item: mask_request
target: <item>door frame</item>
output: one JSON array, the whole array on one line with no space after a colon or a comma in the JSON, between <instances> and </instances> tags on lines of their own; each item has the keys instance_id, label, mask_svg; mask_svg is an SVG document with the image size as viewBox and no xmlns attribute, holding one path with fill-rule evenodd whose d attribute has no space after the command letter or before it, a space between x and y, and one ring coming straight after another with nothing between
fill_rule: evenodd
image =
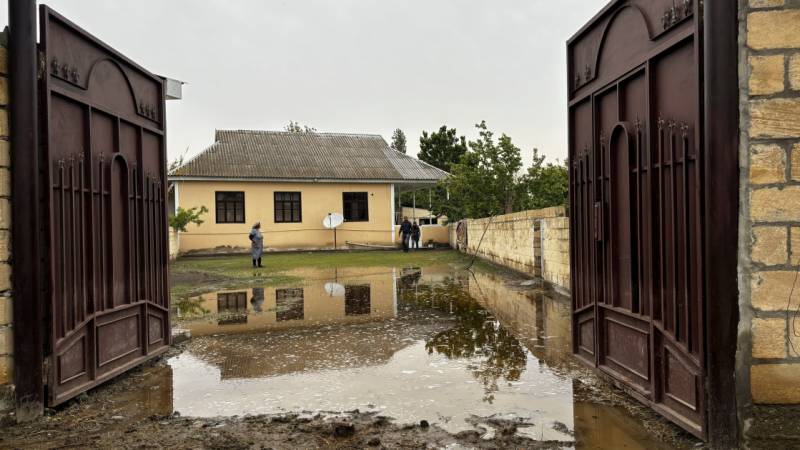
<instances>
[{"instance_id":1,"label":"door frame","mask_svg":"<svg viewBox=\"0 0 800 450\"><path fill-rule=\"evenodd\" d=\"M738 445L740 431L738 417L735 373L739 315L738 270L739 190L739 97L738 74L739 58L738 45L738 3L727 0L704 0L702 31L703 38L701 83L703 87L702 142L705 158L704 176L705 226L704 257L706 268L704 276L706 299L719 299L712 308L707 301L705 307L708 441L720 448L734 448ZM712 161L714 170L711 177L707 169Z\"/></svg>"},{"instance_id":2,"label":"door frame","mask_svg":"<svg viewBox=\"0 0 800 450\"><path fill-rule=\"evenodd\" d=\"M42 233L39 201L42 190L40 173L39 146L38 53L37 40L37 9L35 0L14 0L9 2L9 16L10 34L9 38L10 112L12 179L12 230L36 230L17 233L12 238L12 278L14 327L14 371L16 418L19 422L32 420L42 415L46 401L44 390L44 351L45 333L43 317L44 306L47 300L44 283L46 278L41 271L42 247Z\"/></svg>"}]
</instances>

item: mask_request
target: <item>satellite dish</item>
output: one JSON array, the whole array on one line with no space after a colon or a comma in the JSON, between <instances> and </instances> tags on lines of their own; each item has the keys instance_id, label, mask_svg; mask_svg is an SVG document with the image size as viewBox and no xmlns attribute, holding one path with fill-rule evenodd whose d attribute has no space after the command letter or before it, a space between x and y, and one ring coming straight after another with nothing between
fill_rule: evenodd
<instances>
[{"instance_id":1,"label":"satellite dish","mask_svg":"<svg viewBox=\"0 0 800 450\"><path fill-rule=\"evenodd\" d=\"M323 221L323 226L328 229L334 229L341 225L344 221L344 217L338 213L329 213Z\"/></svg>"},{"instance_id":2,"label":"satellite dish","mask_svg":"<svg viewBox=\"0 0 800 450\"><path fill-rule=\"evenodd\" d=\"M345 295L345 287L339 283L333 282L327 282L324 286L326 292L331 296L341 297Z\"/></svg>"}]
</instances>

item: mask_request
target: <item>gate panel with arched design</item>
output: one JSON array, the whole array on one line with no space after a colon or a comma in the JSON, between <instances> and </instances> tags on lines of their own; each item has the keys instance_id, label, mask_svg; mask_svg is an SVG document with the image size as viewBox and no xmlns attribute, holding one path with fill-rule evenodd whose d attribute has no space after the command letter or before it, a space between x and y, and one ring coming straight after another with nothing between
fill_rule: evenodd
<instances>
[{"instance_id":1,"label":"gate panel with arched design","mask_svg":"<svg viewBox=\"0 0 800 450\"><path fill-rule=\"evenodd\" d=\"M41 49L45 57L41 83L42 125L47 132L42 146L41 163L46 185L42 206L46 238L45 264L50 278L48 403L55 405L166 350L170 340L165 198L165 136L163 80L145 70L45 6L40 7Z\"/></svg>"},{"instance_id":2,"label":"gate panel with arched design","mask_svg":"<svg viewBox=\"0 0 800 450\"><path fill-rule=\"evenodd\" d=\"M568 42L570 94L570 157L574 353L625 385L633 394L699 437L706 434L706 380L704 358L703 232L701 228L703 209L701 127L702 22L695 1L633 0L613 2Z\"/></svg>"}]
</instances>

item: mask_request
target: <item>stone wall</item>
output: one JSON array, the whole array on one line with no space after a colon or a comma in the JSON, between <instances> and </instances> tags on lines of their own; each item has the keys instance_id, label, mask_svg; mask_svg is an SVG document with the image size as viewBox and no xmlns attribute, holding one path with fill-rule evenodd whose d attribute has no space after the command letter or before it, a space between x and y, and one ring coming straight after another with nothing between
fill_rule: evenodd
<instances>
[{"instance_id":1,"label":"stone wall","mask_svg":"<svg viewBox=\"0 0 800 450\"><path fill-rule=\"evenodd\" d=\"M7 52L6 47L0 46L0 413L13 408L12 388L13 376L13 325L11 286L11 254L10 231L11 222L10 207L11 184L10 173L10 145L8 108L9 98Z\"/></svg>"},{"instance_id":2,"label":"stone wall","mask_svg":"<svg viewBox=\"0 0 800 450\"><path fill-rule=\"evenodd\" d=\"M569 244L570 242L569 227L569 217L555 217L541 220L541 228L543 248L542 249L542 278L554 285L568 292L570 288Z\"/></svg>"},{"instance_id":3,"label":"stone wall","mask_svg":"<svg viewBox=\"0 0 800 450\"><path fill-rule=\"evenodd\" d=\"M479 219L466 219L461 222L467 225L468 245L459 249L470 254L476 254L483 258L534 277L541 277L563 291L569 291L569 226L564 207L553 207ZM456 248L458 243L455 230L459 223L453 223L451 227L451 246Z\"/></svg>"},{"instance_id":4,"label":"stone wall","mask_svg":"<svg viewBox=\"0 0 800 450\"><path fill-rule=\"evenodd\" d=\"M800 427L783 432L776 429L774 417L790 413L769 405L800 404L800 285L797 275L800 265L800 0L740 0L740 69L741 151L740 288L740 315L738 365L740 419L745 439L752 441L787 433L800 437Z\"/></svg>"}]
</instances>

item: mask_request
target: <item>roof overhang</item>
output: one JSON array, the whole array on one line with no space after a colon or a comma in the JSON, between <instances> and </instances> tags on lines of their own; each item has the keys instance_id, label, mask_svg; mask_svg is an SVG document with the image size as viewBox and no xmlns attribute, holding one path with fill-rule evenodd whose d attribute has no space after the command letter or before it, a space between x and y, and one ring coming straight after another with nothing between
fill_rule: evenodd
<instances>
[{"instance_id":1,"label":"roof overhang","mask_svg":"<svg viewBox=\"0 0 800 450\"><path fill-rule=\"evenodd\" d=\"M226 177L177 176L168 176L168 181L194 181L217 182L233 182L256 183L324 183L333 184L338 183L361 184L392 184L401 186L401 190L411 190L429 188L437 185L438 180L402 180L380 179L333 179L315 178L311 179L307 178L248 178Z\"/></svg>"}]
</instances>

